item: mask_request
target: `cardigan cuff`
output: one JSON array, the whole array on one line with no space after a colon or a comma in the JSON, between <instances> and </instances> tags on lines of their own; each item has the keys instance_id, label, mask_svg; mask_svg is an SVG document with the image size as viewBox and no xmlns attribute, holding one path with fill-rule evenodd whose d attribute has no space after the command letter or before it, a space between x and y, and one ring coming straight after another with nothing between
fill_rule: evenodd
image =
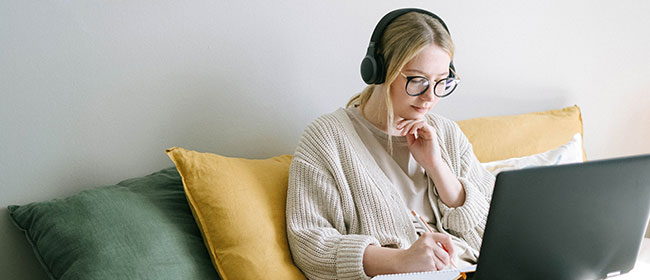
<instances>
[{"instance_id":1,"label":"cardigan cuff","mask_svg":"<svg viewBox=\"0 0 650 280\"><path fill-rule=\"evenodd\" d=\"M465 203L459 207L451 208L444 204L442 200L438 199L438 206L441 211L441 221L443 228L448 229L454 232L462 234L474 229L478 226L484 226L486 221L487 215L489 208L489 203L481 192L470 182L464 178L458 178L465 191Z\"/></svg>"},{"instance_id":2,"label":"cardigan cuff","mask_svg":"<svg viewBox=\"0 0 650 280\"><path fill-rule=\"evenodd\" d=\"M363 257L366 247L371 244L380 245L379 241L375 237L363 235L344 235L340 241L337 251L336 262L336 267L337 279L371 279L365 272L363 268Z\"/></svg>"}]
</instances>

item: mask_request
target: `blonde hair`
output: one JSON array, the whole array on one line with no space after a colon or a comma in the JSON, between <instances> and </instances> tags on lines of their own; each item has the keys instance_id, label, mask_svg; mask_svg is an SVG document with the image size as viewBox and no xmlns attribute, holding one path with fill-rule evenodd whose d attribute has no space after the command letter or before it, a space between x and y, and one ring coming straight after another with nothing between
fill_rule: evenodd
<instances>
[{"instance_id":1,"label":"blonde hair","mask_svg":"<svg viewBox=\"0 0 650 280\"><path fill-rule=\"evenodd\" d=\"M438 20L428 15L417 12L409 12L397 18L390 23L383 33L378 51L379 54L383 55L384 61L387 66L384 86L384 94L387 113L387 124L392 124L394 119L393 106L390 96L390 85L399 76L399 71L421 51L427 46L433 43L440 47L449 54L453 61L454 45L449 34ZM374 90L377 85L368 85L368 86L349 100L346 107L357 106L363 111ZM392 154L392 138L389 134L388 143L391 156Z\"/></svg>"}]
</instances>

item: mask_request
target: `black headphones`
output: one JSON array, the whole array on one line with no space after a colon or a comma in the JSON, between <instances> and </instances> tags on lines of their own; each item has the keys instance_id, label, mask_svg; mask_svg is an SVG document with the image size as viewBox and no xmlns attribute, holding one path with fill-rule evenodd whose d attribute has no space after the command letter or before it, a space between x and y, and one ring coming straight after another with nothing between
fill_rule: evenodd
<instances>
[{"instance_id":1,"label":"black headphones","mask_svg":"<svg viewBox=\"0 0 650 280\"><path fill-rule=\"evenodd\" d=\"M404 14L411 12L416 12L428 15L438 20L449 34L450 33L446 25L442 19L436 15L428 11L416 8L404 8L388 12L379 22L373 31L367 52L361 64L361 76L366 84L380 84L384 83L387 68L382 55L377 53L382 36L387 26L396 18ZM455 77L453 73L455 70L452 60L449 67L453 70L450 74L450 77Z\"/></svg>"}]
</instances>

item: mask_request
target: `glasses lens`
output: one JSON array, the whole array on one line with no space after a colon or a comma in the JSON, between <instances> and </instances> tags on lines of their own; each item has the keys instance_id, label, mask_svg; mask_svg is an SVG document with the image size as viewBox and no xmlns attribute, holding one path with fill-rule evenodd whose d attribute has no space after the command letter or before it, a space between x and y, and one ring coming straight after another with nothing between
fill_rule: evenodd
<instances>
[{"instance_id":1,"label":"glasses lens","mask_svg":"<svg viewBox=\"0 0 650 280\"><path fill-rule=\"evenodd\" d=\"M434 94L439 97L445 97L449 95L454 91L458 84L458 80L454 78L447 78L437 82L434 89Z\"/></svg>"},{"instance_id":2,"label":"glasses lens","mask_svg":"<svg viewBox=\"0 0 650 280\"><path fill-rule=\"evenodd\" d=\"M421 94L427 90L429 86L429 80L423 77L412 77L407 83L406 88L407 94L408 94L412 96L416 96Z\"/></svg>"}]
</instances>

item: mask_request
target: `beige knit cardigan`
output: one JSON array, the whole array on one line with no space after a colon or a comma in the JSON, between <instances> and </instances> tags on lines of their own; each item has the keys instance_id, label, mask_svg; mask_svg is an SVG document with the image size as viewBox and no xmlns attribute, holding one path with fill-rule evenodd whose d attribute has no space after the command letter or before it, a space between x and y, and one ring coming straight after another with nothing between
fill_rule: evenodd
<instances>
[{"instance_id":1,"label":"beige knit cardigan","mask_svg":"<svg viewBox=\"0 0 650 280\"><path fill-rule=\"evenodd\" d=\"M342 107L334 112L317 118L306 128L297 146L290 168L286 210L286 221L288 241L294 262L309 279L369 279L363 270L362 259L365 248L370 244L406 249L418 238L406 207L392 183L381 170L355 130L351 121ZM463 239L472 247L479 250L484 230L495 177L480 165L473 152L472 146L455 122L435 114L426 114L427 121L436 130L443 158L462 184L466 193L465 203L461 207L449 208L437 198L437 204L441 214L441 226L449 233Z\"/></svg>"}]
</instances>

